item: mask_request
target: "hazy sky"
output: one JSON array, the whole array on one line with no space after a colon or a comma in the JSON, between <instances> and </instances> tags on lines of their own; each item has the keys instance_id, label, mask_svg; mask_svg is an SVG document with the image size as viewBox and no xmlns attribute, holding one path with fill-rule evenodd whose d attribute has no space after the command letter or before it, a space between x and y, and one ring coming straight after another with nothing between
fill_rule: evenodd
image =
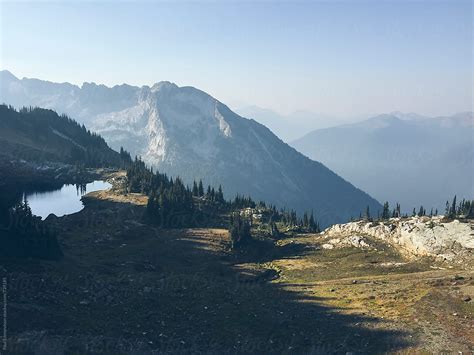
<instances>
[{"instance_id":1,"label":"hazy sky","mask_svg":"<svg viewBox=\"0 0 474 355\"><path fill-rule=\"evenodd\" d=\"M351 116L400 110L436 115L472 110L473 92L473 12L471 1L353 1L342 2L214 2L67 2L1 3L0 68L12 71L15 75L80 84L85 80L112 85L124 83L142 85L164 80L197 87L230 105L253 104L283 112L301 109L341 116Z\"/></svg>"}]
</instances>

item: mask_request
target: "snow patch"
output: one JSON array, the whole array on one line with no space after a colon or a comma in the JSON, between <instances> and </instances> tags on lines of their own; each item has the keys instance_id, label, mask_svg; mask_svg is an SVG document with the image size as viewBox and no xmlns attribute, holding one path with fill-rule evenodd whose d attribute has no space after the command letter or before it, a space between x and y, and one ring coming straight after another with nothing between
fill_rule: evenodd
<instances>
[{"instance_id":1,"label":"snow patch","mask_svg":"<svg viewBox=\"0 0 474 355\"><path fill-rule=\"evenodd\" d=\"M216 102L214 118L215 117L219 123L219 128L222 133L227 137L231 137L232 135L231 129L230 126L218 110L217 105L217 100Z\"/></svg>"}]
</instances>

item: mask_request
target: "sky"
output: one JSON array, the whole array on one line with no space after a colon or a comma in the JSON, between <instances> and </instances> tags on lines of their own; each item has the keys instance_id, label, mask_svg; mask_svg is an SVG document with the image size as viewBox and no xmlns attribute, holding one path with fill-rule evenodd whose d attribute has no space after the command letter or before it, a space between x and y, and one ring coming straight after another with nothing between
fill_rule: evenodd
<instances>
[{"instance_id":1,"label":"sky","mask_svg":"<svg viewBox=\"0 0 474 355\"><path fill-rule=\"evenodd\" d=\"M75 1L59 2L0 2L0 69L7 69L18 77L32 77L52 81L80 84L84 81L112 85L125 83L142 86L165 80L174 82L181 86L193 86L205 91L230 106L258 105L285 114L297 110L306 110L342 117L401 111L435 116L473 110L473 1L404 1L354 1L314 1L278 2L274 1L114 2Z\"/></svg>"}]
</instances>

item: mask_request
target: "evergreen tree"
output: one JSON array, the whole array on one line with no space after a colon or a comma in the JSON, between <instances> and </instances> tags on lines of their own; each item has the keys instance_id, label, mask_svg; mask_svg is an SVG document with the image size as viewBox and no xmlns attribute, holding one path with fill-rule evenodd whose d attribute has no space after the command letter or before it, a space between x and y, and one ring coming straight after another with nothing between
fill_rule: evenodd
<instances>
[{"instance_id":1,"label":"evergreen tree","mask_svg":"<svg viewBox=\"0 0 474 355\"><path fill-rule=\"evenodd\" d=\"M8 220L9 224L8 228L0 228L0 255L7 257L36 258L54 260L60 259L63 255L55 233L51 231L45 223L33 215L27 200L25 196L24 200L8 210Z\"/></svg>"},{"instance_id":2,"label":"evergreen tree","mask_svg":"<svg viewBox=\"0 0 474 355\"><path fill-rule=\"evenodd\" d=\"M453 199L452 204L450 210L449 217L452 218L456 217L456 197L457 199L456 194Z\"/></svg>"},{"instance_id":3,"label":"evergreen tree","mask_svg":"<svg viewBox=\"0 0 474 355\"><path fill-rule=\"evenodd\" d=\"M200 180L199 183L198 190L198 194L200 197L204 196L204 192L202 180Z\"/></svg>"},{"instance_id":4,"label":"evergreen tree","mask_svg":"<svg viewBox=\"0 0 474 355\"><path fill-rule=\"evenodd\" d=\"M425 211L423 207L424 206L420 206L419 213L418 211L418 216L420 217L425 215Z\"/></svg>"},{"instance_id":5,"label":"evergreen tree","mask_svg":"<svg viewBox=\"0 0 474 355\"><path fill-rule=\"evenodd\" d=\"M390 218L390 214L389 203L387 202L385 202L383 206L382 217L381 215L382 220L388 220Z\"/></svg>"},{"instance_id":6,"label":"evergreen tree","mask_svg":"<svg viewBox=\"0 0 474 355\"><path fill-rule=\"evenodd\" d=\"M309 228L310 232L319 232L317 223L316 223L313 215L313 211L312 210L310 215L309 222Z\"/></svg>"},{"instance_id":7,"label":"evergreen tree","mask_svg":"<svg viewBox=\"0 0 474 355\"><path fill-rule=\"evenodd\" d=\"M217 201L222 203L223 201L224 203L224 197L222 189L222 187L220 184L219 186L216 198Z\"/></svg>"}]
</instances>

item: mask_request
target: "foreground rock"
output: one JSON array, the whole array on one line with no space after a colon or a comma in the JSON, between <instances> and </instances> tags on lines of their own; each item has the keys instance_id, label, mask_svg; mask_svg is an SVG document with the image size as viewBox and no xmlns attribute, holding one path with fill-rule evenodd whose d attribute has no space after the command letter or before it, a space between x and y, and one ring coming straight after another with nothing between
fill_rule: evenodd
<instances>
[{"instance_id":1,"label":"foreground rock","mask_svg":"<svg viewBox=\"0 0 474 355\"><path fill-rule=\"evenodd\" d=\"M378 222L360 221L334 225L322 232L323 237L328 239L328 244L337 245L334 240L348 237L356 239L362 236L370 236L388 243L405 255L410 257L419 256L427 256L450 262L462 264L467 267L472 268L473 264L474 238L474 220L457 220L447 221L441 216L433 217L392 218L384 222Z\"/></svg>"}]
</instances>

